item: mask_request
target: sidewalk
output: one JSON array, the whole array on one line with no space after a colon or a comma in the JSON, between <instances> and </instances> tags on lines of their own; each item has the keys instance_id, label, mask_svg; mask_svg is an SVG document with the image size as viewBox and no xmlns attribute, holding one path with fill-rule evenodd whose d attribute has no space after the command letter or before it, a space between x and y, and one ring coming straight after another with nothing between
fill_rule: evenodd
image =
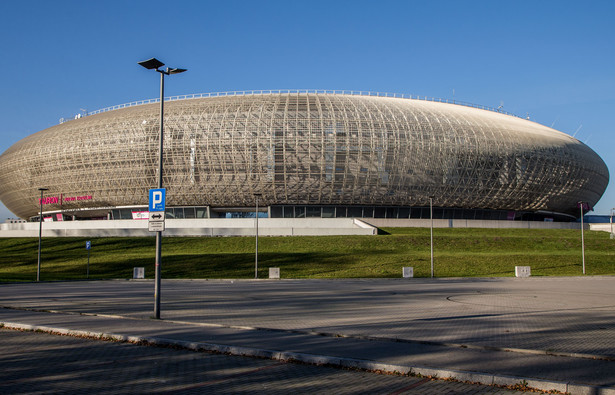
<instances>
[{"instance_id":1,"label":"sidewalk","mask_svg":"<svg viewBox=\"0 0 615 395\"><path fill-rule=\"evenodd\" d=\"M615 278L533 279L529 281L478 279L425 280L412 282L391 280L305 281L163 281L163 320L149 320L152 282L104 282L17 284L3 285L0 289L0 322L7 327L145 342L242 355L397 372L452 378L486 384L514 385L524 381L534 388L581 394L615 394L615 344L611 340L615 330L613 318L612 295ZM523 313L512 311L515 298L524 300ZM481 305L474 299L483 293L492 306ZM563 313L553 310L555 303L567 307ZM471 303L471 307L462 308L453 300ZM544 329L550 324L560 327L560 332ZM408 304L399 312L401 300ZM504 328L499 336L488 336ZM504 300L510 305L505 309L501 305ZM549 349L532 346L549 345Z\"/></svg>"}]
</instances>

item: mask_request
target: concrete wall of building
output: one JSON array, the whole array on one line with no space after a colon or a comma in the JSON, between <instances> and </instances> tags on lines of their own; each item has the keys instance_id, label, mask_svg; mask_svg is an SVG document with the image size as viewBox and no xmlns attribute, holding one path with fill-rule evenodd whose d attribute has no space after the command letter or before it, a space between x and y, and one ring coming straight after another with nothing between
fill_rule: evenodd
<instances>
[{"instance_id":1,"label":"concrete wall of building","mask_svg":"<svg viewBox=\"0 0 615 395\"><path fill-rule=\"evenodd\" d=\"M508 221L486 220L448 219L434 219L433 224L434 228L503 228L538 229L580 229L582 224L575 222L550 222L528 221ZM418 227L429 228L431 223L430 219L390 219L371 218L363 220L371 225L378 227ZM589 229L589 225L585 224L585 229Z\"/></svg>"},{"instance_id":2,"label":"concrete wall of building","mask_svg":"<svg viewBox=\"0 0 615 395\"><path fill-rule=\"evenodd\" d=\"M275 218L259 218L259 236L304 236L327 235L373 235L377 233L377 229L359 220L348 218L305 218L301 219ZM43 222L43 237L126 237L153 236L155 232L148 232L148 220L118 220L114 221L71 221ZM256 230L256 219L167 219L163 236L255 236ZM38 237L39 223L10 223L0 224L0 237Z\"/></svg>"},{"instance_id":3,"label":"concrete wall of building","mask_svg":"<svg viewBox=\"0 0 615 395\"><path fill-rule=\"evenodd\" d=\"M259 218L259 236L306 236L329 235L375 235L378 227L416 227L429 228L431 221L427 219L392 219L314 218ZM148 220L117 220L113 221L81 221L43 222L43 237L142 237L153 236L154 232L148 232ZM229 236L255 236L255 219L221 219L166 219L166 229L163 233L164 236L202 236L208 237ZM434 228L482 228L559 229L580 229L580 223L520 221L466 220L459 219L451 220L438 219L433 221ZM0 237L38 237L39 223L27 222L29 223L8 223L0 224ZM591 230L606 230L592 224ZM585 229L590 229L590 225L585 223Z\"/></svg>"}]
</instances>

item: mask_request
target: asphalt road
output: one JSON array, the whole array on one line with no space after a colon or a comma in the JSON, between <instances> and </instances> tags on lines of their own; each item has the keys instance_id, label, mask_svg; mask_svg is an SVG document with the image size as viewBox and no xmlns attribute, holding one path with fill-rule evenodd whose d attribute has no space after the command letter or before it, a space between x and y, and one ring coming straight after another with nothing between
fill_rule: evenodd
<instances>
[{"instance_id":1,"label":"asphalt road","mask_svg":"<svg viewBox=\"0 0 615 395\"><path fill-rule=\"evenodd\" d=\"M603 393L615 392L615 276L556 278L329 280L232 281L182 280L162 281L162 320L152 320L154 298L152 281L118 281L3 284L0 289L0 322L23 324L31 328L56 328L95 333L107 333L191 344L207 344L207 349L267 356L279 361L276 352L306 355L328 363L339 361L361 361L356 366L375 366L443 377L464 377L484 383L515 383L535 380L537 388L566 390L575 393L602 387Z\"/></svg>"}]
</instances>

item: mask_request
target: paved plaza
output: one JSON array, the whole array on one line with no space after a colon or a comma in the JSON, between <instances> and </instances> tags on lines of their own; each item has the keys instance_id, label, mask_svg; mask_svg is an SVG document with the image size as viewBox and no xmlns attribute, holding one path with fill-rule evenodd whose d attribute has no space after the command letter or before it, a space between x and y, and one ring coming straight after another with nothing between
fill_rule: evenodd
<instances>
[{"instance_id":1,"label":"paved plaza","mask_svg":"<svg viewBox=\"0 0 615 395\"><path fill-rule=\"evenodd\" d=\"M153 281L108 281L8 284L0 285L0 321L8 327L55 330L80 334L105 334L191 348L271 358L269 364L290 359L372 370L409 372L491 384L514 384L524 381L535 387L574 393L615 393L615 277L544 278L316 280L163 280L161 320L153 320Z\"/></svg>"}]
</instances>

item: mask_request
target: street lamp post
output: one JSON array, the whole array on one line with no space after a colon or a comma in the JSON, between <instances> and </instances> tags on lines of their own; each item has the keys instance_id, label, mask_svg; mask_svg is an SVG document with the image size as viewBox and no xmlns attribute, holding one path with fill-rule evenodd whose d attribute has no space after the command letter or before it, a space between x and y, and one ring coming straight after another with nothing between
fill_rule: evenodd
<instances>
[{"instance_id":1,"label":"street lamp post","mask_svg":"<svg viewBox=\"0 0 615 395\"><path fill-rule=\"evenodd\" d=\"M42 233L42 225L43 217L42 213L43 205L43 197L44 191L48 191L48 188L38 188L38 189L41 193L40 201L39 224L39 232L38 249L38 253L37 276L37 280L35 281L39 282L40 281L41 259L41 255Z\"/></svg>"},{"instance_id":2,"label":"street lamp post","mask_svg":"<svg viewBox=\"0 0 615 395\"><path fill-rule=\"evenodd\" d=\"M259 232L258 219L258 215L259 211L258 210L258 201L260 196L261 198L262 194L260 193L256 193L252 194L254 195L256 203L255 227L255 239L256 243L255 248L255 279L258 279L258 236Z\"/></svg>"},{"instance_id":3,"label":"street lamp post","mask_svg":"<svg viewBox=\"0 0 615 395\"><path fill-rule=\"evenodd\" d=\"M615 209L615 208L611 208L610 219L610 238L613 239L615 238L615 234L613 232L613 217Z\"/></svg>"},{"instance_id":4,"label":"street lamp post","mask_svg":"<svg viewBox=\"0 0 615 395\"><path fill-rule=\"evenodd\" d=\"M165 64L155 58L152 58L144 61L138 62L138 64L149 70L154 70L160 73L160 122L159 145L159 153L158 186L159 190L163 188L163 150L164 128L164 76L168 75L181 73L186 71L186 69L176 68L166 68L166 70L159 69ZM155 296L154 317L160 320L160 299L161 277L161 249L162 231L156 231L156 250L155 273Z\"/></svg>"},{"instance_id":5,"label":"street lamp post","mask_svg":"<svg viewBox=\"0 0 615 395\"><path fill-rule=\"evenodd\" d=\"M433 240L433 197L429 196L430 202L430 246L431 268L431 278L435 277L434 276L434 267Z\"/></svg>"},{"instance_id":6,"label":"street lamp post","mask_svg":"<svg viewBox=\"0 0 615 395\"><path fill-rule=\"evenodd\" d=\"M582 253L582 271L584 275L586 273L585 266L585 255L584 234L584 211L583 213L585 203L579 200L578 204L580 208L581 216L581 223Z\"/></svg>"}]
</instances>

